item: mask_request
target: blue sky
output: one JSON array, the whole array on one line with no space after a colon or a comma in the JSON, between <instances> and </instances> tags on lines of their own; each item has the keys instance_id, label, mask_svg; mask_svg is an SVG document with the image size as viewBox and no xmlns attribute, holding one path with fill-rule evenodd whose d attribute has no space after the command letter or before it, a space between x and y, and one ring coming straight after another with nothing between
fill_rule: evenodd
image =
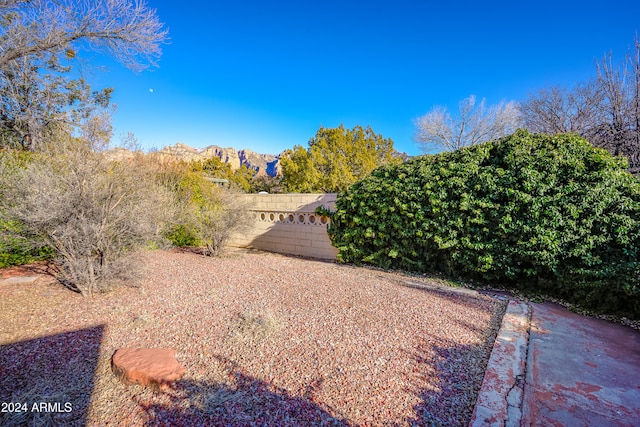
<instances>
[{"instance_id":1,"label":"blue sky","mask_svg":"<svg viewBox=\"0 0 640 427\"><path fill-rule=\"evenodd\" d=\"M595 61L611 50L618 61L623 59L640 28L640 4L639 0L581 1L417 1L245 1L177 2L173 0L147 0L169 29L170 41L164 48L159 68L137 74L117 64L108 63L105 71L91 73L94 87L114 86L113 101L119 106L114 118L114 142L131 130L145 149L159 148L181 142L200 149L209 145L250 149L262 153L276 154L297 144L305 147L319 127L370 125L375 132L393 139L396 149L414 156L421 153L413 138L413 120L439 104L455 110L459 101L473 93L491 104L511 100L520 101L540 88L552 85L569 85L595 76Z\"/></svg>"}]
</instances>

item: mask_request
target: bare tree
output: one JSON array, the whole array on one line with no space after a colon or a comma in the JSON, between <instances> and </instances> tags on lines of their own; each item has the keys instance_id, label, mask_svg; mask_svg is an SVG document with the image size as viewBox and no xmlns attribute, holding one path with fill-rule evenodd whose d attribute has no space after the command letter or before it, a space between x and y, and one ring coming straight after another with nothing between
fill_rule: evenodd
<instances>
[{"instance_id":1,"label":"bare tree","mask_svg":"<svg viewBox=\"0 0 640 427\"><path fill-rule=\"evenodd\" d=\"M520 105L525 125L530 131L551 134L569 132L578 134L584 137L595 146L607 149L613 155L624 156L629 160L630 172L640 174L640 39L636 36L633 51L627 54L623 63L619 65L614 65L611 53L605 55L603 59L596 63L596 78L591 81L579 84L570 89L554 87L540 90L536 95L532 95Z\"/></svg>"},{"instance_id":2,"label":"bare tree","mask_svg":"<svg viewBox=\"0 0 640 427\"><path fill-rule=\"evenodd\" d=\"M108 110L112 88L94 92L83 78L71 78L71 62L84 48L109 54L131 69L140 70L156 65L161 52L159 47L166 39L167 35L153 10L147 8L142 0L34 0L0 0L0 145L36 151L55 133L65 129L69 134L80 127L95 114L102 115Z\"/></svg>"},{"instance_id":3,"label":"bare tree","mask_svg":"<svg viewBox=\"0 0 640 427\"><path fill-rule=\"evenodd\" d=\"M128 67L139 70L156 65L161 52L160 45L166 41L167 34L153 9L149 9L143 0L2 0L0 4L0 14L2 14L2 24L0 28L0 69L4 69L12 61L24 57L45 54L75 56L82 46L109 54Z\"/></svg>"},{"instance_id":4,"label":"bare tree","mask_svg":"<svg viewBox=\"0 0 640 427\"><path fill-rule=\"evenodd\" d=\"M579 84L572 89L557 87L545 88L530 96L520 106L524 126L530 131L544 134L573 133L584 135L587 130L593 128L603 121L601 106L603 95L595 81L585 83Z\"/></svg>"},{"instance_id":5,"label":"bare tree","mask_svg":"<svg viewBox=\"0 0 640 427\"><path fill-rule=\"evenodd\" d=\"M606 55L597 65L597 81L603 96L601 108L605 117L601 123L586 132L587 138L596 146L603 147L615 155L622 155L629 159L632 172L640 172L640 162L638 158L640 154L640 39L636 36L633 53L628 53L623 64L617 68L613 65L612 54Z\"/></svg>"},{"instance_id":6,"label":"bare tree","mask_svg":"<svg viewBox=\"0 0 640 427\"><path fill-rule=\"evenodd\" d=\"M434 149L442 149L449 151L495 139L513 133L520 124L520 114L516 102L504 102L487 108L483 99L476 105L476 96L472 95L459 103L458 117L452 117L445 107L435 106L431 111L415 120L416 132L414 138L421 146L424 152L428 152Z\"/></svg>"}]
</instances>

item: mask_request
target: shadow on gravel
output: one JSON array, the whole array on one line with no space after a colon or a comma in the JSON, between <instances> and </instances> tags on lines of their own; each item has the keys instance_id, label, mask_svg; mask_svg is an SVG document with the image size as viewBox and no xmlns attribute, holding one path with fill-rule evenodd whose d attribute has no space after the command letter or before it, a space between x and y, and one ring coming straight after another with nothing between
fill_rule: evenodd
<instances>
[{"instance_id":1,"label":"shadow on gravel","mask_svg":"<svg viewBox=\"0 0 640 427\"><path fill-rule=\"evenodd\" d=\"M451 340L445 341L444 345L430 345L428 339L415 349L411 357L419 363L434 366L437 379L429 378L432 387L416 391L421 403L413 407L416 414L415 418L407 420L409 426L464 426L469 425L477 398L484 378L484 374L506 307L506 301L497 301L490 323L483 331L472 325L452 319L470 333L480 337L483 344L473 345L464 345ZM446 297L453 304L458 304L467 309L475 309L481 306L480 300L470 296L444 292L440 296ZM442 337L433 337L436 342L442 342Z\"/></svg>"},{"instance_id":2,"label":"shadow on gravel","mask_svg":"<svg viewBox=\"0 0 640 427\"><path fill-rule=\"evenodd\" d=\"M83 426L87 424L87 414L92 394L101 341L104 331L104 324L90 328L82 329L9 344L0 345L0 405L0 425L5 426ZM57 384L53 389L51 384Z\"/></svg>"},{"instance_id":3,"label":"shadow on gravel","mask_svg":"<svg viewBox=\"0 0 640 427\"><path fill-rule=\"evenodd\" d=\"M351 426L348 421L332 415L313 401L313 387L309 387L309 392L303 397L292 397L288 391L242 373L234 362L219 356L218 360L226 366L231 384L182 380L175 383L172 391L167 393L170 403L164 404L139 402L139 406L145 410L149 418L147 426L171 425L190 426L240 426L255 425L278 426Z\"/></svg>"}]
</instances>

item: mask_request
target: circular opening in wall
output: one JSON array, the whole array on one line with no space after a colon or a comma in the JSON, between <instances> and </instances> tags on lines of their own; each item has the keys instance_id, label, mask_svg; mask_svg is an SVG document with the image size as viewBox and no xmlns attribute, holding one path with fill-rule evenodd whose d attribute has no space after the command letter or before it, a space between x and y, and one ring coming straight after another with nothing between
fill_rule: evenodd
<instances>
[{"instance_id":1,"label":"circular opening in wall","mask_svg":"<svg viewBox=\"0 0 640 427\"><path fill-rule=\"evenodd\" d=\"M270 221L274 221L275 217L274 213L270 213L269 216Z\"/></svg>"},{"instance_id":2,"label":"circular opening in wall","mask_svg":"<svg viewBox=\"0 0 640 427\"><path fill-rule=\"evenodd\" d=\"M314 224L316 220L315 216L314 215L310 215L309 218L309 222L312 224Z\"/></svg>"},{"instance_id":3,"label":"circular opening in wall","mask_svg":"<svg viewBox=\"0 0 640 427\"><path fill-rule=\"evenodd\" d=\"M265 213L261 213L260 216L260 220L264 221L266 218L266 217Z\"/></svg>"},{"instance_id":4,"label":"circular opening in wall","mask_svg":"<svg viewBox=\"0 0 640 427\"><path fill-rule=\"evenodd\" d=\"M289 214L288 217L288 221L290 222L294 222L295 218L293 214Z\"/></svg>"},{"instance_id":5,"label":"circular opening in wall","mask_svg":"<svg viewBox=\"0 0 640 427\"><path fill-rule=\"evenodd\" d=\"M280 212L278 219L279 217L279 221L284 221L285 217L285 215L281 213Z\"/></svg>"},{"instance_id":6,"label":"circular opening in wall","mask_svg":"<svg viewBox=\"0 0 640 427\"><path fill-rule=\"evenodd\" d=\"M298 221L299 223L303 223L305 222L305 218L304 215L300 214L298 217Z\"/></svg>"},{"instance_id":7,"label":"circular opening in wall","mask_svg":"<svg viewBox=\"0 0 640 427\"><path fill-rule=\"evenodd\" d=\"M328 217L326 216L321 216L320 220L323 225L328 223Z\"/></svg>"}]
</instances>

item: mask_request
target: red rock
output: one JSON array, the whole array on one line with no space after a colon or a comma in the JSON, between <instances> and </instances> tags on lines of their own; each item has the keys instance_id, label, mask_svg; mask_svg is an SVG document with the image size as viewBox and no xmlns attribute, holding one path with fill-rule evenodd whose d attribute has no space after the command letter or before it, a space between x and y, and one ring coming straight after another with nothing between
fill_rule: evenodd
<instances>
[{"instance_id":1,"label":"red rock","mask_svg":"<svg viewBox=\"0 0 640 427\"><path fill-rule=\"evenodd\" d=\"M172 349L147 349L123 348L117 350L112 357L111 366L114 373L118 378L126 384L137 384L157 390L165 390L171 387L172 383L180 379L186 371L175 358L176 351Z\"/></svg>"}]
</instances>

